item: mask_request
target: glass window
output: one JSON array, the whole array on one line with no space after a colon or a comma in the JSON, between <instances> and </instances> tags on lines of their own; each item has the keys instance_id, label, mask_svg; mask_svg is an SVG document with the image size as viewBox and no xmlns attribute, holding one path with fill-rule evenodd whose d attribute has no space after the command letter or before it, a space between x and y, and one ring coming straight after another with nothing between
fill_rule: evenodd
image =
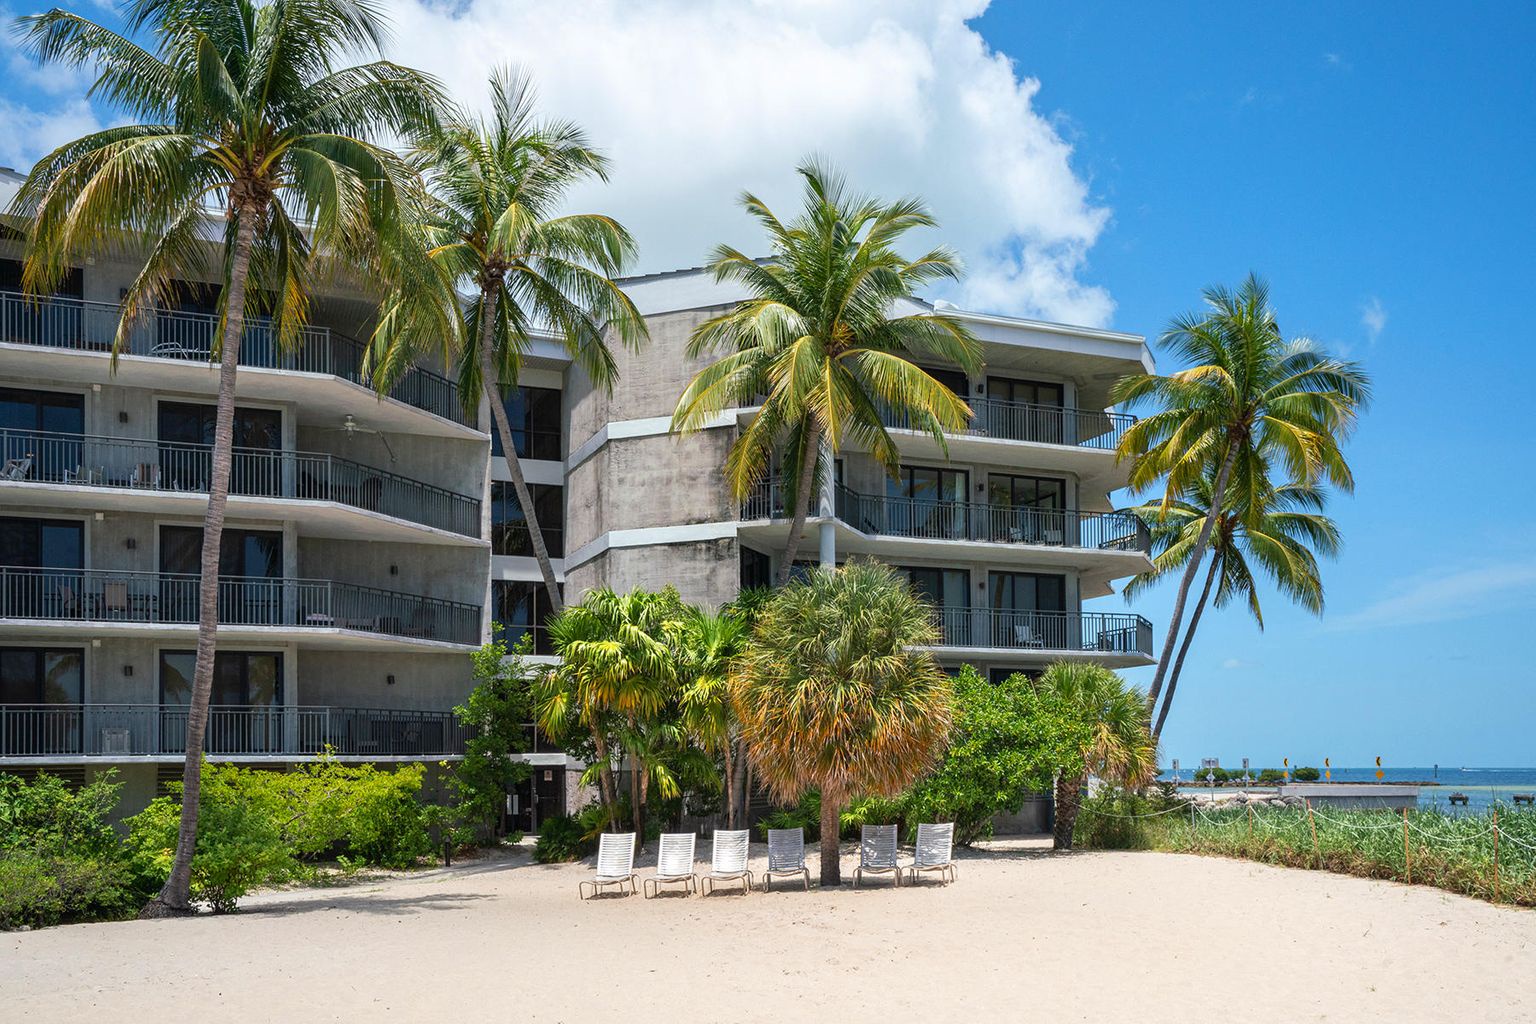
<instances>
[{"instance_id":1,"label":"glass window","mask_svg":"<svg viewBox=\"0 0 1536 1024\"><path fill-rule=\"evenodd\" d=\"M1026 476L991 474L988 478L988 495L990 504L1030 508L1061 510L1066 508L1066 482L1060 479Z\"/></svg>"},{"instance_id":2,"label":"glass window","mask_svg":"<svg viewBox=\"0 0 1536 1024\"><path fill-rule=\"evenodd\" d=\"M278 531L262 531L226 528L223 532L220 545L220 575L276 579L282 577L283 555L282 533ZM162 526L160 534L160 572L196 575L200 573L203 530L199 527Z\"/></svg>"},{"instance_id":3,"label":"glass window","mask_svg":"<svg viewBox=\"0 0 1536 1024\"><path fill-rule=\"evenodd\" d=\"M191 403L161 402L158 407L158 441L211 446L214 442L217 406ZM281 412L277 410L244 408L237 407L234 412L234 447L268 450L280 450L282 446Z\"/></svg>"},{"instance_id":4,"label":"glass window","mask_svg":"<svg viewBox=\"0 0 1536 1024\"><path fill-rule=\"evenodd\" d=\"M83 538L84 524L78 521L8 517L0 517L0 565L11 566L83 569Z\"/></svg>"},{"instance_id":5,"label":"glass window","mask_svg":"<svg viewBox=\"0 0 1536 1024\"><path fill-rule=\"evenodd\" d=\"M1062 384L997 377L989 377L987 384L987 397L992 400L1049 406L1059 408L1064 406L1064 390Z\"/></svg>"},{"instance_id":6,"label":"glass window","mask_svg":"<svg viewBox=\"0 0 1536 1024\"><path fill-rule=\"evenodd\" d=\"M1065 611L1065 577L1059 575L1007 572L991 572L989 576L989 593L991 606L994 610L1028 612L1042 611L1059 612Z\"/></svg>"},{"instance_id":7,"label":"glass window","mask_svg":"<svg viewBox=\"0 0 1536 1024\"><path fill-rule=\"evenodd\" d=\"M530 387L518 387L506 396L504 404L518 458L558 461L563 458L562 431L562 392L557 389ZM492 455L504 456L499 432L492 424Z\"/></svg>"},{"instance_id":8,"label":"glass window","mask_svg":"<svg viewBox=\"0 0 1536 1024\"><path fill-rule=\"evenodd\" d=\"M0 647L0 704L34 704L79 705L83 698L83 650L66 648Z\"/></svg>"},{"instance_id":9,"label":"glass window","mask_svg":"<svg viewBox=\"0 0 1536 1024\"><path fill-rule=\"evenodd\" d=\"M887 492L892 501L887 502L886 532L906 536L945 538L965 537L968 532L969 507L966 503L969 485L969 473L962 470L903 466L895 480L887 479Z\"/></svg>"},{"instance_id":10,"label":"glass window","mask_svg":"<svg viewBox=\"0 0 1536 1024\"><path fill-rule=\"evenodd\" d=\"M217 706L270 707L282 704L282 655L274 652L218 651L215 657L210 703ZM184 707L190 704L194 678L196 651L161 651L159 670L161 704L174 707Z\"/></svg>"},{"instance_id":11,"label":"glass window","mask_svg":"<svg viewBox=\"0 0 1536 1024\"><path fill-rule=\"evenodd\" d=\"M12 388L0 388L0 431L42 431L79 434L84 431L84 396L79 394Z\"/></svg>"},{"instance_id":12,"label":"glass window","mask_svg":"<svg viewBox=\"0 0 1536 1024\"><path fill-rule=\"evenodd\" d=\"M742 589L765 588L772 586L771 561L769 555L743 545L740 550L740 585Z\"/></svg>"},{"instance_id":13,"label":"glass window","mask_svg":"<svg viewBox=\"0 0 1536 1024\"><path fill-rule=\"evenodd\" d=\"M491 526L494 555L530 556L534 554L526 521L515 489L511 482L493 481L491 491ZM563 557L564 492L562 486L530 484L535 514L550 557Z\"/></svg>"},{"instance_id":14,"label":"glass window","mask_svg":"<svg viewBox=\"0 0 1536 1024\"><path fill-rule=\"evenodd\" d=\"M968 607L969 574L966 570L946 568L914 567L902 567L899 571L904 572L915 590L938 609L962 609Z\"/></svg>"},{"instance_id":15,"label":"glass window","mask_svg":"<svg viewBox=\"0 0 1536 1024\"><path fill-rule=\"evenodd\" d=\"M546 628L552 609L544 583L540 581L523 581L495 580L493 584L493 622L510 646L515 645L526 633L533 636L533 654L552 654L553 650Z\"/></svg>"},{"instance_id":16,"label":"glass window","mask_svg":"<svg viewBox=\"0 0 1536 1024\"><path fill-rule=\"evenodd\" d=\"M963 399L968 396L969 385L967 376L964 372L959 370L928 367L921 368L937 382L943 385Z\"/></svg>"}]
</instances>

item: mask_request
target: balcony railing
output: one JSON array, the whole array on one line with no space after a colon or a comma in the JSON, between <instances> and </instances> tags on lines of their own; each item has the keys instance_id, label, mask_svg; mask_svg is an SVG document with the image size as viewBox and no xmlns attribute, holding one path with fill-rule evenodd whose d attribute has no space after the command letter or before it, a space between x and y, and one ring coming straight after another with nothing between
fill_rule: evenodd
<instances>
[{"instance_id":1,"label":"balcony railing","mask_svg":"<svg viewBox=\"0 0 1536 1024\"><path fill-rule=\"evenodd\" d=\"M103 353L111 351L122 314L119 305L60 296L37 298L10 291L0 291L0 342ZM371 388L369 375L363 371L365 351L361 343L327 327L305 326L291 347L281 346L273 325L268 319L251 319L243 330L239 366L327 374ZM220 318L211 314L158 310L146 312L130 325L122 354L208 363L212 359ZM424 369L411 368L390 391L388 397L463 425L476 425L463 409L455 382Z\"/></svg>"},{"instance_id":2,"label":"balcony railing","mask_svg":"<svg viewBox=\"0 0 1536 1024\"><path fill-rule=\"evenodd\" d=\"M234 495L331 501L472 537L480 537L481 513L479 500L329 454L262 449L234 448L229 491ZM12 467L8 480L158 491L207 493L211 481L212 446L39 431L0 430L0 460Z\"/></svg>"},{"instance_id":3,"label":"balcony railing","mask_svg":"<svg viewBox=\"0 0 1536 1024\"><path fill-rule=\"evenodd\" d=\"M959 432L968 435L1000 438L1010 440L1106 450L1114 450L1127 429L1136 422L1136 417L1128 414L978 398L968 400L974 415L970 425ZM914 422L900 415L888 412L884 417L886 426L898 429L915 429Z\"/></svg>"},{"instance_id":4,"label":"balcony railing","mask_svg":"<svg viewBox=\"0 0 1536 1024\"><path fill-rule=\"evenodd\" d=\"M463 644L479 643L481 608L473 605L326 580L225 576L218 579L218 613L220 625L278 627L293 629L342 629ZM0 619L185 625L198 623L199 575L191 574L0 566Z\"/></svg>"},{"instance_id":5,"label":"balcony railing","mask_svg":"<svg viewBox=\"0 0 1536 1024\"><path fill-rule=\"evenodd\" d=\"M1150 533L1145 523L1131 513L1097 512L863 494L839 485L834 492L836 517L862 533L880 536L1144 552L1150 551ZM742 519L747 521L788 517L781 486L775 480L760 485L742 505Z\"/></svg>"},{"instance_id":6,"label":"balcony railing","mask_svg":"<svg viewBox=\"0 0 1536 1024\"><path fill-rule=\"evenodd\" d=\"M252 707L211 706L204 745L210 756L247 755L312 756L329 747L335 754L349 756L434 757L462 755L472 730L450 712L329 707ZM184 753L189 710L185 706L141 704L0 704L0 757L36 757L177 755Z\"/></svg>"},{"instance_id":7,"label":"balcony railing","mask_svg":"<svg viewBox=\"0 0 1536 1024\"><path fill-rule=\"evenodd\" d=\"M944 608L935 610L936 622L943 633L943 646L1010 649L1024 651L1135 654L1151 658L1153 642L1151 624L1141 616L1128 613L1017 611L982 608Z\"/></svg>"}]
</instances>

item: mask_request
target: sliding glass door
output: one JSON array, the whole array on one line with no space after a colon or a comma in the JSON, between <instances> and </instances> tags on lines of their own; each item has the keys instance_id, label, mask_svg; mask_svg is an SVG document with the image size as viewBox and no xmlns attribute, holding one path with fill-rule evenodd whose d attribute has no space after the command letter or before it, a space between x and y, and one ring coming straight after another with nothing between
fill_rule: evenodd
<instances>
[{"instance_id":1,"label":"sliding glass door","mask_svg":"<svg viewBox=\"0 0 1536 1024\"><path fill-rule=\"evenodd\" d=\"M220 547L219 619L222 624L277 625L284 623L282 602L283 540L281 531L224 529ZM160 598L166 621L195 622L198 617L198 581L201 571L202 527L161 526L159 564L161 574L169 574L162 580Z\"/></svg>"},{"instance_id":2,"label":"sliding glass door","mask_svg":"<svg viewBox=\"0 0 1536 1024\"><path fill-rule=\"evenodd\" d=\"M989 573L988 590L994 646L1051 649L1068 649L1066 605L1065 577L1058 575L996 571Z\"/></svg>"},{"instance_id":3,"label":"sliding glass door","mask_svg":"<svg viewBox=\"0 0 1536 1024\"><path fill-rule=\"evenodd\" d=\"M887 482L887 531L893 535L945 539L959 539L968 536L968 505L969 473L963 470L928 467L903 466L897 478Z\"/></svg>"}]
</instances>

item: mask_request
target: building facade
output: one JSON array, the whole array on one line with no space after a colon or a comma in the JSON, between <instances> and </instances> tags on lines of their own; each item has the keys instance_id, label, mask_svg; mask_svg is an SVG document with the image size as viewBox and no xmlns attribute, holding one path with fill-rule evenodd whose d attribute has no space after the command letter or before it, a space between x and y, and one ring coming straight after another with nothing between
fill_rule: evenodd
<instances>
[{"instance_id":1,"label":"building facade","mask_svg":"<svg viewBox=\"0 0 1536 1024\"><path fill-rule=\"evenodd\" d=\"M465 416L453 381L423 366L381 398L368 386L362 356L374 309L355 292L316 296L302 344L283 352L265 323L247 325L237 386L236 445L221 567L219 650L207 744L210 759L280 766L312 758L322 747L358 761L435 761L461 754L464 734L450 712L472 687L469 654L499 622L511 640L530 633L535 658L549 658L548 601L488 415ZM47 299L20 294L20 238L0 227L0 769L86 774L115 767L133 808L179 772L196 634L199 544L208 483L217 372L211 361L217 292L210 282L185 281L176 302L140 317L113 367L119 298L138 268L128 259L81 266ZM1120 607L1084 607L1150 564L1145 526L1113 511L1109 494L1126 483L1113 446L1131 419L1105 410L1111 381L1152 367L1141 337L951 310L983 341L984 368L970 377L942 365L928 368L972 405L975 421L942 449L927 435L893 426L904 460L894 480L863 451L842 451L805 534L800 557L808 565L870 556L899 567L938 608L943 665L973 664L992 674L1037 670L1056 658L1090 658L1118 668L1152 661L1150 624ZM620 374L612 392L594 386L551 340L535 341L506 407L549 551L569 602L591 587L678 587L686 600L715 606L773 578L789 526L776 480L739 503L720 474L726 453L753 408L730 409L687 438L669 432L674 403L700 364L684 351L693 328L743 297L694 270L630 278L624 286L648 321L651 341L640 353L617 352ZM571 805L578 766L536 739L533 776L509 809L521 828ZM8 203L20 177L0 170L0 203Z\"/></svg>"}]
</instances>

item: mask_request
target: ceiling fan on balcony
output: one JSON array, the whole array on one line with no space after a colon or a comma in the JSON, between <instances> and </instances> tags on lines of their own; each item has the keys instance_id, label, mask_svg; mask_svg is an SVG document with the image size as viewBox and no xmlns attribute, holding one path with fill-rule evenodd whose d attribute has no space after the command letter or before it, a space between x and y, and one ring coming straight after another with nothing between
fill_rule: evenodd
<instances>
[{"instance_id":1,"label":"ceiling fan on balcony","mask_svg":"<svg viewBox=\"0 0 1536 1024\"><path fill-rule=\"evenodd\" d=\"M347 413L344 417L342 423L339 427L325 428L326 429L344 431L349 442L357 433L376 435L389 457L392 465L398 460L384 432L376 429L366 427L357 422L353 414Z\"/></svg>"}]
</instances>

